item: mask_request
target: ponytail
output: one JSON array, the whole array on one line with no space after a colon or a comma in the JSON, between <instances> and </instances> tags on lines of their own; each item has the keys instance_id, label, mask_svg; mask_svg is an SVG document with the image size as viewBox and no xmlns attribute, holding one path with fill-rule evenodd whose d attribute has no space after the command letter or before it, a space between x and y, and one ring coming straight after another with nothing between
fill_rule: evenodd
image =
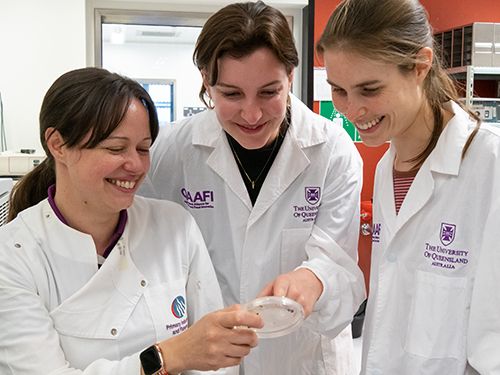
<instances>
[{"instance_id":1,"label":"ponytail","mask_svg":"<svg viewBox=\"0 0 500 375\"><path fill-rule=\"evenodd\" d=\"M18 183L14 186L11 192L10 197L9 211L7 220L8 222L16 218L19 213L25 209L37 204L48 196L47 189L56 182L54 163L53 158L49 157L44 160L35 168L20 179Z\"/></svg>"}]
</instances>

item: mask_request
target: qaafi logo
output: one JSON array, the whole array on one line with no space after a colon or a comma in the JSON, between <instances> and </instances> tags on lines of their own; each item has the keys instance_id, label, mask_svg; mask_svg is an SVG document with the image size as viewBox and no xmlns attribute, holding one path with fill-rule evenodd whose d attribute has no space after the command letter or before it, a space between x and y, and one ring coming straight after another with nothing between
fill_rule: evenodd
<instances>
[{"instance_id":1,"label":"qaafi logo","mask_svg":"<svg viewBox=\"0 0 500 375\"><path fill-rule=\"evenodd\" d=\"M313 205L317 204L320 200L321 195L321 191L320 187L306 187L305 190L305 196L306 200L309 204Z\"/></svg>"},{"instance_id":2,"label":"qaafi logo","mask_svg":"<svg viewBox=\"0 0 500 375\"><path fill-rule=\"evenodd\" d=\"M382 224L380 223L373 223L372 230L372 242L377 243L381 242L380 241L380 237L382 226Z\"/></svg>"},{"instance_id":3,"label":"qaafi logo","mask_svg":"<svg viewBox=\"0 0 500 375\"><path fill-rule=\"evenodd\" d=\"M178 318L182 318L185 314L186 310L186 305L185 300L183 296L179 296L174 299L174 300L171 307L172 312L174 316Z\"/></svg>"},{"instance_id":4,"label":"qaafi logo","mask_svg":"<svg viewBox=\"0 0 500 375\"><path fill-rule=\"evenodd\" d=\"M451 244L454 240L455 239L456 225L452 224L444 223L441 224L440 239L441 241L444 246L447 246Z\"/></svg>"}]
</instances>

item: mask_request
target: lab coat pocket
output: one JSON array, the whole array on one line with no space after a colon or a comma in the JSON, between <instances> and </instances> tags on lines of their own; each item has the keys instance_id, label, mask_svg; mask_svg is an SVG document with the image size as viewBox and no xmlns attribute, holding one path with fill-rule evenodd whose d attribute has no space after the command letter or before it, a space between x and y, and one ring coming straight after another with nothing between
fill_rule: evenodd
<instances>
[{"instance_id":1,"label":"lab coat pocket","mask_svg":"<svg viewBox=\"0 0 500 375\"><path fill-rule=\"evenodd\" d=\"M312 228L296 228L292 229L286 229L282 230L281 249L281 274L293 271L296 268L302 264L307 258L307 254L305 250L305 245L310 236Z\"/></svg>"},{"instance_id":2,"label":"lab coat pocket","mask_svg":"<svg viewBox=\"0 0 500 375\"><path fill-rule=\"evenodd\" d=\"M188 326L187 309L187 301L185 291L185 280L180 279L171 282L148 287L144 294L158 337L163 340L185 330Z\"/></svg>"},{"instance_id":3,"label":"lab coat pocket","mask_svg":"<svg viewBox=\"0 0 500 375\"><path fill-rule=\"evenodd\" d=\"M464 318L466 311L466 293L467 279L460 277L448 277L417 270L415 277L415 291L410 314L405 346L405 350L409 353L427 358L459 358L462 346L464 323Z\"/></svg>"}]
</instances>

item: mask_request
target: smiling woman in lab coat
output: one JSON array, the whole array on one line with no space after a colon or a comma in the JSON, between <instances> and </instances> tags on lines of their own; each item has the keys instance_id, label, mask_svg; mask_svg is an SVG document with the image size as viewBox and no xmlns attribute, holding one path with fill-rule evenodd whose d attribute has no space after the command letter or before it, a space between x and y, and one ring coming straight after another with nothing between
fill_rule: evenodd
<instances>
[{"instance_id":1,"label":"smiling woman in lab coat","mask_svg":"<svg viewBox=\"0 0 500 375\"><path fill-rule=\"evenodd\" d=\"M433 35L423 8L417 0L345 0L334 11L317 45L318 51L323 57L335 107L353 122L365 144L375 147L391 140L390 148L378 164L375 178L373 216L373 240L370 291L364 330L362 374L422 374L491 374L500 372L499 256L498 235L500 193L500 131L479 123L478 118L460 104L455 87L441 66L433 47Z\"/></svg>"},{"instance_id":2,"label":"smiling woman in lab coat","mask_svg":"<svg viewBox=\"0 0 500 375\"><path fill-rule=\"evenodd\" d=\"M40 137L48 158L19 182L12 197L11 216L16 218L0 229L0 374L128 374L132 375L175 374L188 370L210 370L237 365L258 341L255 331L232 328L236 326L262 327L262 319L235 306L209 313L223 307L220 289L200 232L193 218L177 204L133 196L150 168L149 149L158 132L158 122L154 106L147 92L136 82L101 69L87 68L65 73L51 86L43 101L40 117ZM149 360L153 366L143 367Z\"/></svg>"},{"instance_id":3,"label":"smiling woman in lab coat","mask_svg":"<svg viewBox=\"0 0 500 375\"><path fill-rule=\"evenodd\" d=\"M261 295L287 296L303 305L307 318L300 329L284 337L262 340L244 360L241 372L247 375L270 374L304 375L302 374L356 374L350 323L364 296L363 276L356 264L362 167L361 159L353 143L345 131L328 120L315 114L290 93L294 69L298 63L298 56L288 22L281 12L260 2L229 5L212 16L205 24L196 45L194 59L204 79L200 98L206 102L209 110L173 125L163 126L152 152L152 168L139 193L180 203L190 210L201 229L214 265L226 304L246 303Z\"/></svg>"}]
</instances>

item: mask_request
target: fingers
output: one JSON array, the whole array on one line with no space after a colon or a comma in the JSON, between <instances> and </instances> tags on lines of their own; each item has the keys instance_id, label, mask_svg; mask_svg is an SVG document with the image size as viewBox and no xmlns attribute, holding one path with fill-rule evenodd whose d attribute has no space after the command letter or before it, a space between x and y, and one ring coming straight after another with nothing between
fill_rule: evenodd
<instances>
[{"instance_id":1,"label":"fingers","mask_svg":"<svg viewBox=\"0 0 500 375\"><path fill-rule=\"evenodd\" d=\"M257 297L258 298L269 296L273 296L274 294L274 282L276 281L271 281L273 282L268 283L264 288L259 294Z\"/></svg>"},{"instance_id":2,"label":"fingers","mask_svg":"<svg viewBox=\"0 0 500 375\"><path fill-rule=\"evenodd\" d=\"M258 294L257 298L268 296L275 296L292 298L289 297L290 279L289 274L284 274L279 276L274 280L266 285L262 291Z\"/></svg>"},{"instance_id":3,"label":"fingers","mask_svg":"<svg viewBox=\"0 0 500 375\"><path fill-rule=\"evenodd\" d=\"M247 328L237 327L239 328L233 328L231 343L234 345L245 346L249 348L253 348L257 346L259 342L258 336L254 330Z\"/></svg>"},{"instance_id":4,"label":"fingers","mask_svg":"<svg viewBox=\"0 0 500 375\"><path fill-rule=\"evenodd\" d=\"M238 304L206 315L182 333L162 343L177 359L176 363L170 363L175 367L170 369L173 374L192 369L205 371L217 369L223 367L229 367L238 365L244 357L249 354L252 348L258 345L258 336L252 329L235 329L234 326L246 326L254 328L261 328L264 324L261 317L253 313L242 310Z\"/></svg>"},{"instance_id":5,"label":"fingers","mask_svg":"<svg viewBox=\"0 0 500 375\"><path fill-rule=\"evenodd\" d=\"M226 312L237 311L242 310L242 309L241 305L237 304L235 304L228 307L215 311L217 313L222 313Z\"/></svg>"},{"instance_id":6,"label":"fingers","mask_svg":"<svg viewBox=\"0 0 500 375\"><path fill-rule=\"evenodd\" d=\"M308 269L304 268L300 268L292 272L278 276L275 280L266 285L266 286L257 297L272 296L284 296L298 302L304 308L305 316L308 317L312 310L316 302L319 298L323 290L323 285L314 273Z\"/></svg>"},{"instance_id":7,"label":"fingers","mask_svg":"<svg viewBox=\"0 0 500 375\"><path fill-rule=\"evenodd\" d=\"M213 315L217 322L219 328L209 340L212 345L208 350L214 357L218 357L220 362L224 364L219 367L237 366L242 359L250 353L251 349L257 346L259 341L257 335L253 330L246 328L233 328L240 327L262 328L264 324L261 317L253 313L242 310L240 305L235 305L219 311Z\"/></svg>"},{"instance_id":8,"label":"fingers","mask_svg":"<svg viewBox=\"0 0 500 375\"><path fill-rule=\"evenodd\" d=\"M235 327L240 327L240 326L252 328L262 328L264 324L262 318L256 314L246 311L242 310L242 305L236 304L229 307L216 311L216 315L219 324L225 328L231 329Z\"/></svg>"}]
</instances>

